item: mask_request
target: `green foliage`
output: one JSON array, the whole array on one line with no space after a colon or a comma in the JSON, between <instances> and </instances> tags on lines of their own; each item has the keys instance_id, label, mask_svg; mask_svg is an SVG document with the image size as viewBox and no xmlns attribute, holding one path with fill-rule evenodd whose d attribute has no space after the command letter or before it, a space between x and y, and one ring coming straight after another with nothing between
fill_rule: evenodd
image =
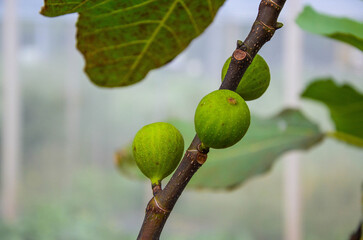
<instances>
[{"instance_id":1,"label":"green foliage","mask_svg":"<svg viewBox=\"0 0 363 240\"><path fill-rule=\"evenodd\" d=\"M199 103L196 110L194 119L195 129L198 136L204 145L213 148L226 148L232 146L242 139L242 138L246 133L250 124L250 111L245 101L237 93L230 90L223 89L214 91L206 95Z\"/></svg>"},{"instance_id":2,"label":"green foliage","mask_svg":"<svg viewBox=\"0 0 363 240\"><path fill-rule=\"evenodd\" d=\"M335 124L336 132L329 133L329 135L338 139L363 148L363 95L357 91L351 86L346 84L340 86L336 85L330 77L326 79L317 79L308 86L302 94L302 97L318 101L326 105L330 111L331 117Z\"/></svg>"},{"instance_id":3,"label":"green foliage","mask_svg":"<svg viewBox=\"0 0 363 240\"><path fill-rule=\"evenodd\" d=\"M171 61L188 46L190 42L205 30L213 20L218 10L225 0L205 0L201 1L185 0L181 1L177 0L170 1L166 0L161 1L149 0L125 1L112 0L108 1L68 0L45 0L45 4L41 11L43 15L53 17L76 12L80 13L77 25L77 46L84 56L86 61L85 70L92 82L103 87L114 87L131 85L142 80L150 70L160 67Z\"/></svg>"},{"instance_id":4,"label":"green foliage","mask_svg":"<svg viewBox=\"0 0 363 240\"><path fill-rule=\"evenodd\" d=\"M256 55L251 64L246 71L241 80L236 90L237 93L246 101L253 100L261 97L268 87L270 82L270 73L269 68L266 62L260 55ZM231 61L231 57L226 60L226 61L222 69L222 73L221 77L223 81L227 72L229 65Z\"/></svg>"},{"instance_id":5,"label":"green foliage","mask_svg":"<svg viewBox=\"0 0 363 240\"><path fill-rule=\"evenodd\" d=\"M172 173L179 163L184 151L184 142L183 137L179 131L174 126L169 123L157 122L145 126L138 131L134 139L132 147L133 151L133 155L137 165L143 174L148 177L153 185L160 184L160 181Z\"/></svg>"},{"instance_id":6,"label":"green foliage","mask_svg":"<svg viewBox=\"0 0 363 240\"><path fill-rule=\"evenodd\" d=\"M129 177L127 178L136 179L145 179L143 174L142 173L139 168L138 168L133 155L132 144L130 144L114 154L114 162L117 168L121 173L123 175Z\"/></svg>"},{"instance_id":7,"label":"green foliage","mask_svg":"<svg viewBox=\"0 0 363 240\"><path fill-rule=\"evenodd\" d=\"M22 213L19 217L18 221L13 225L6 225L0 221L0 240L97 240L101 239L114 240L122 239L124 240L135 239L135 234L132 230L128 230L122 219L126 219L121 215L129 214L129 211L133 212L141 206L143 193L141 186L136 186L141 193L133 193L134 201L125 200L125 193L132 191L135 186L132 182L125 183L112 171L106 171L99 168L92 168L85 166L72 181L72 187L68 186L66 190L62 190L58 189L58 195L48 195L34 196L40 192L36 189L31 189L36 192L30 198L27 194L25 199L19 199L27 203L22 208ZM61 178L61 174L56 173Z\"/></svg>"},{"instance_id":8,"label":"green foliage","mask_svg":"<svg viewBox=\"0 0 363 240\"><path fill-rule=\"evenodd\" d=\"M348 18L339 18L326 15L318 13L311 6L306 6L303 11L298 17L296 21L299 26L303 29L307 31L312 33L321 35L344 42L353 46L363 51L363 22L358 22Z\"/></svg>"}]
</instances>

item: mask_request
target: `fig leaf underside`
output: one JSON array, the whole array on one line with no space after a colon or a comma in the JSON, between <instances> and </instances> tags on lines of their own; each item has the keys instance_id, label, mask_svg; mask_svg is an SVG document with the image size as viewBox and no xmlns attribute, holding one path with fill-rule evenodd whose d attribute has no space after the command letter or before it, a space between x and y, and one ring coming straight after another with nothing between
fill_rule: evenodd
<instances>
[{"instance_id":1,"label":"fig leaf underside","mask_svg":"<svg viewBox=\"0 0 363 240\"><path fill-rule=\"evenodd\" d=\"M45 16L52 17L79 12L79 17L77 23L77 47L83 55L86 63L85 71L92 82L101 87L119 87L134 84L144 79L150 70L163 66L172 60L188 46L192 40L200 35L212 22L218 10L223 4L225 0L204 0L200 1L188 0L137 0L133 1L119 0L44 0L45 3L40 13Z\"/></svg>"}]
</instances>

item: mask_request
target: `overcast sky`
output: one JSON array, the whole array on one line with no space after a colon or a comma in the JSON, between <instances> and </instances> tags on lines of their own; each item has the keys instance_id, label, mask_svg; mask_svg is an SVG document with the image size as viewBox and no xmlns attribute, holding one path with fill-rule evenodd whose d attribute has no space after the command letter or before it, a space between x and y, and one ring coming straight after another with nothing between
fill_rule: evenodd
<instances>
[{"instance_id":1,"label":"overcast sky","mask_svg":"<svg viewBox=\"0 0 363 240\"><path fill-rule=\"evenodd\" d=\"M363 21L363 0L301 0L302 5L309 4L311 5L319 11L336 15L353 17L359 19ZM256 14L256 10L260 0L227 0L225 4L221 10L218 17L227 20L234 19L234 21L237 19L251 19L255 18ZM19 15L26 17L34 17L39 16L38 12L43 4L43 0L17 0L19 4ZM3 4L4 0L0 0L0 14L2 14ZM298 2L295 0L288 0L287 2L289 6L293 2ZM67 18L72 18L76 16L70 16Z\"/></svg>"},{"instance_id":2,"label":"overcast sky","mask_svg":"<svg viewBox=\"0 0 363 240\"><path fill-rule=\"evenodd\" d=\"M290 7L292 3L300 2L302 6L306 5L310 5L314 7L318 11L330 14L342 16L349 16L363 21L363 0L299 0L301 1L293 0L287 0L285 11ZM260 1L258 0L227 0L224 7L220 13L220 17L224 19L233 18L243 18L254 19L256 16L256 10ZM283 10L281 18L285 15Z\"/></svg>"}]
</instances>

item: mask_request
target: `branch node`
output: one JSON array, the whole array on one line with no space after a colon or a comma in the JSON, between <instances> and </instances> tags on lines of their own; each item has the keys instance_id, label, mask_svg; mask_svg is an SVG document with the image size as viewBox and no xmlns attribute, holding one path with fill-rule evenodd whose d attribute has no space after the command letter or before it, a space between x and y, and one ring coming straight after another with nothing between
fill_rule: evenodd
<instances>
[{"instance_id":1,"label":"branch node","mask_svg":"<svg viewBox=\"0 0 363 240\"><path fill-rule=\"evenodd\" d=\"M207 154L209 151L209 147L205 146L203 143L199 143L201 144L198 144L197 148L198 152L205 154Z\"/></svg>"},{"instance_id":2,"label":"branch node","mask_svg":"<svg viewBox=\"0 0 363 240\"><path fill-rule=\"evenodd\" d=\"M235 48L240 49L243 45L243 41L241 40L237 40L237 47Z\"/></svg>"},{"instance_id":3,"label":"branch node","mask_svg":"<svg viewBox=\"0 0 363 240\"><path fill-rule=\"evenodd\" d=\"M233 52L233 56L236 60L241 61L245 59L247 56L247 61L250 62L252 62L252 58L250 54L247 51L247 46L243 43L242 47L241 48L243 49L237 49Z\"/></svg>"},{"instance_id":4,"label":"branch node","mask_svg":"<svg viewBox=\"0 0 363 240\"><path fill-rule=\"evenodd\" d=\"M280 11L282 8L282 6L281 6L274 1L272 0L263 0L265 3L265 5L270 5L272 7L276 8L277 11Z\"/></svg>"},{"instance_id":5,"label":"branch node","mask_svg":"<svg viewBox=\"0 0 363 240\"><path fill-rule=\"evenodd\" d=\"M171 212L171 211L163 207L156 198L155 196L154 199L153 197L156 206L159 210L165 213L167 213Z\"/></svg>"},{"instance_id":6,"label":"branch node","mask_svg":"<svg viewBox=\"0 0 363 240\"><path fill-rule=\"evenodd\" d=\"M161 187L161 183L159 182L156 184L152 184L152 189L154 197L155 196L162 190Z\"/></svg>"},{"instance_id":7,"label":"branch node","mask_svg":"<svg viewBox=\"0 0 363 240\"><path fill-rule=\"evenodd\" d=\"M206 162L207 158L207 154L203 153L202 153L198 151L196 158L197 162L201 165L202 165Z\"/></svg>"},{"instance_id":8,"label":"branch node","mask_svg":"<svg viewBox=\"0 0 363 240\"><path fill-rule=\"evenodd\" d=\"M239 49L246 52L248 55L247 49L248 51L248 46L243 42L239 40L240 41L240 45L238 41L237 43L237 48L235 49Z\"/></svg>"},{"instance_id":9,"label":"branch node","mask_svg":"<svg viewBox=\"0 0 363 240\"><path fill-rule=\"evenodd\" d=\"M261 21L257 20L256 22L255 20L255 23L261 25L265 31L266 31L272 35L273 35L274 31L275 33L276 27L277 26L273 27L268 25Z\"/></svg>"},{"instance_id":10,"label":"branch node","mask_svg":"<svg viewBox=\"0 0 363 240\"><path fill-rule=\"evenodd\" d=\"M233 57L237 60L240 61L244 59L247 55L247 52L240 49L236 49L233 53Z\"/></svg>"}]
</instances>

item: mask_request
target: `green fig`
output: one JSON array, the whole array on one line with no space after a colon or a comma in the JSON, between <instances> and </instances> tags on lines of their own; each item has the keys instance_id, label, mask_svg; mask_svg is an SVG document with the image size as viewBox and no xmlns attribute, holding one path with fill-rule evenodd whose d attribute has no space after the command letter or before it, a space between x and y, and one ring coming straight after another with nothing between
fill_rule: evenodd
<instances>
[{"instance_id":1,"label":"green fig","mask_svg":"<svg viewBox=\"0 0 363 240\"><path fill-rule=\"evenodd\" d=\"M219 149L229 147L237 143L246 133L250 124L250 111L244 99L238 94L230 90L216 90L205 96L200 102L196 110L194 119L195 129L197 134L204 146Z\"/></svg>"},{"instance_id":2,"label":"green fig","mask_svg":"<svg viewBox=\"0 0 363 240\"><path fill-rule=\"evenodd\" d=\"M162 180L173 172L179 163L184 151L184 141L180 132L172 125L168 123L156 122L145 126L138 131L134 138L132 147L135 160L137 165L143 174L151 180L152 185L159 185Z\"/></svg>"},{"instance_id":3,"label":"green fig","mask_svg":"<svg viewBox=\"0 0 363 240\"><path fill-rule=\"evenodd\" d=\"M270 73L268 65L265 61L260 55L256 55L251 64L246 71L239 84L236 91L245 101L253 100L261 97L268 87L270 82ZM222 70L222 81L223 81L227 72L229 65L231 61L231 58L228 58L225 63Z\"/></svg>"}]
</instances>

